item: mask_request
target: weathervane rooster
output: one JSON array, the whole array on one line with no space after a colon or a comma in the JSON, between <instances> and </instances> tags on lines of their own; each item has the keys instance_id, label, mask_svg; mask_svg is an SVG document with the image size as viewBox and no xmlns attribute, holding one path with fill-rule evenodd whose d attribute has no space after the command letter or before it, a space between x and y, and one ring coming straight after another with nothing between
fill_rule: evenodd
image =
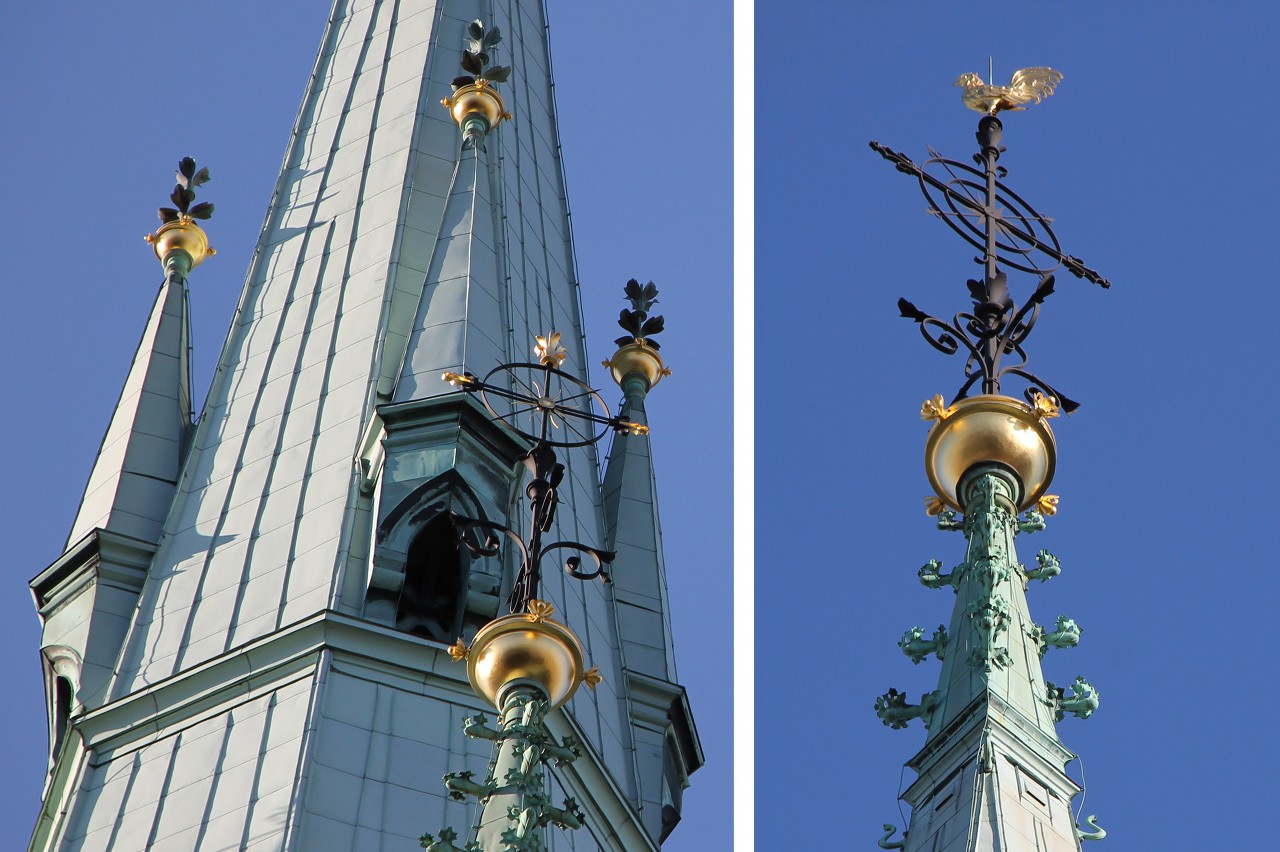
<instances>
[{"instance_id":1,"label":"weathervane rooster","mask_svg":"<svg viewBox=\"0 0 1280 852\"><path fill-rule=\"evenodd\" d=\"M1031 102L1038 103L1053 93L1055 87L1063 78L1062 73L1047 67L1031 67L1017 70L1013 75L1009 86L986 85L976 73L964 73L956 80L955 85L962 87L962 101L970 109L993 116L1001 111L1025 109L1024 105Z\"/></svg>"}]
</instances>

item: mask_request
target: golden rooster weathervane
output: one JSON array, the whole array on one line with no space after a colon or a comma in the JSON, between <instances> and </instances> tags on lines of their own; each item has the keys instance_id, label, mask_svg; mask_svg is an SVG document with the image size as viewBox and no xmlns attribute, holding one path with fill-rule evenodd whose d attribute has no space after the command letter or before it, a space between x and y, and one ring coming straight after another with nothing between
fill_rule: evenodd
<instances>
[{"instance_id":1,"label":"golden rooster weathervane","mask_svg":"<svg viewBox=\"0 0 1280 852\"><path fill-rule=\"evenodd\" d=\"M1050 95L1064 76L1059 72L1049 67L1030 67L1016 71L1013 75L1009 86L988 85L975 73L964 73L956 80L955 85L962 87L962 101L970 109L993 116L1001 111L1025 109L1024 105L1031 102L1038 103Z\"/></svg>"}]
</instances>

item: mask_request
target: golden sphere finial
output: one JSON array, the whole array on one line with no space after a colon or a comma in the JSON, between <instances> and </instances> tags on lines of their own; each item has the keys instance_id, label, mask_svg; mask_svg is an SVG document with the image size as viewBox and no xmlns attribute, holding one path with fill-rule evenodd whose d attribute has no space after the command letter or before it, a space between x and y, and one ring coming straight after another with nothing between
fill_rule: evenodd
<instances>
[{"instance_id":1,"label":"golden sphere finial","mask_svg":"<svg viewBox=\"0 0 1280 852\"><path fill-rule=\"evenodd\" d=\"M580 641L567 626L550 618L553 609L549 603L536 599L531 601L528 613L506 615L493 620L480 629L466 655L469 681L477 693L495 707L499 707L504 693L518 683L532 684L543 692L553 707L561 706L575 693L580 684L589 680Z\"/></svg>"},{"instance_id":2,"label":"golden sphere finial","mask_svg":"<svg viewBox=\"0 0 1280 852\"><path fill-rule=\"evenodd\" d=\"M1056 463L1056 444L1043 412L1013 398L997 395L981 395L960 400L948 409L946 416L935 419L926 441L925 466L930 483L941 502L953 509L964 511L957 494L962 476L975 465L986 463L1000 464L1015 472L1022 486L1017 509L1022 511L1038 504L1045 495L1054 475Z\"/></svg>"},{"instance_id":3,"label":"golden sphere finial","mask_svg":"<svg viewBox=\"0 0 1280 852\"><path fill-rule=\"evenodd\" d=\"M185 156L179 163L175 174L176 182L170 198L175 207L160 207L158 213L163 225L153 234L149 234L144 238L152 247L157 257L166 268L171 271L170 257L174 251L181 251L190 257L190 265L184 272L199 265L207 257L217 252L209 246L207 235L194 220L207 220L213 215L214 205L208 201L195 203L196 189L210 180L209 168L197 168L196 160Z\"/></svg>"}]
</instances>

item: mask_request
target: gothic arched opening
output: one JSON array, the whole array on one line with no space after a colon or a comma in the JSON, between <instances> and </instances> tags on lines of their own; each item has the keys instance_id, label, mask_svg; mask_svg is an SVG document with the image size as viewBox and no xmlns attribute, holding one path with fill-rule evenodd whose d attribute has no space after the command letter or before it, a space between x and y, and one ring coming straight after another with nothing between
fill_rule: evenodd
<instances>
[{"instance_id":1,"label":"gothic arched opening","mask_svg":"<svg viewBox=\"0 0 1280 852\"><path fill-rule=\"evenodd\" d=\"M447 513L441 513L422 527L411 541L405 560L404 580L396 612L396 628L440 642L451 643L459 637L466 596L467 576L467 559L458 543L455 526Z\"/></svg>"}]
</instances>

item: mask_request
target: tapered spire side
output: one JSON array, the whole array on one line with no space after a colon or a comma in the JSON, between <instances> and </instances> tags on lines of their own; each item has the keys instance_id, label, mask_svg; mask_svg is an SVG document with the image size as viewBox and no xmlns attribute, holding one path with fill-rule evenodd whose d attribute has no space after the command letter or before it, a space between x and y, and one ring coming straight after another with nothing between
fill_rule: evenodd
<instances>
[{"instance_id":1,"label":"tapered spire side","mask_svg":"<svg viewBox=\"0 0 1280 852\"><path fill-rule=\"evenodd\" d=\"M691 773L703 764L703 755L683 689L678 685L667 593L666 570L655 473L646 408L649 392L672 371L665 365L656 336L666 327L663 316L653 313L659 291L652 281L643 285L633 278L623 288L629 307L621 311L618 323L625 333L614 341L618 349L604 363L623 392L620 417L645 427L615 434L603 481L603 503L607 546L618 553L615 561L623 570L615 572L613 587L623 663L629 686L628 717L637 746L637 760L649 764L640 776L642 816L651 835L663 841L679 822L679 799ZM680 755L671 764L682 768L666 790L654 782L662 777L661 759L664 749ZM671 737L655 729L654 720L670 725ZM681 564L695 571L697 566L686 558Z\"/></svg>"},{"instance_id":2,"label":"tapered spire side","mask_svg":"<svg viewBox=\"0 0 1280 852\"><path fill-rule=\"evenodd\" d=\"M676 678L666 597L666 579L651 447L648 434L621 433L615 436L608 458L603 487L605 524L608 543L628 569L615 580L615 596L620 609L619 622L628 669L673 682ZM642 286L633 278L623 289L631 307L621 312L619 324L627 334L615 340L618 350L604 362L624 394L620 414L628 420L647 426L646 399L649 392L669 372L658 352L660 345L653 337L664 328L664 317L651 314L659 290L652 282ZM661 620L661 635L665 636L665 648L653 648L649 620ZM638 644L638 635L649 637Z\"/></svg>"},{"instance_id":3,"label":"tapered spire side","mask_svg":"<svg viewBox=\"0 0 1280 852\"><path fill-rule=\"evenodd\" d=\"M188 157L179 162L172 198L176 208L160 208L161 228L147 237L166 274L151 311L119 399L105 435L67 541L67 548L97 527L155 543L174 495L178 476L192 428L187 275L214 251L195 219L208 219L214 211L211 202L194 203L195 188L209 181L208 168L196 169L196 162Z\"/></svg>"}]
</instances>

